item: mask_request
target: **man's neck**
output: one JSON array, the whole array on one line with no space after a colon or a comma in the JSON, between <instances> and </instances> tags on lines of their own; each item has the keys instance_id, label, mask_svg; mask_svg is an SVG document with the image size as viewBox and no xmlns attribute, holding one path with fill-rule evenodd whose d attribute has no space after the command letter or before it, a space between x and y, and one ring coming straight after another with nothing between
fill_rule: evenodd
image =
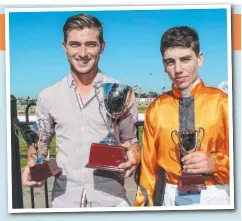
<instances>
[{"instance_id":1,"label":"man's neck","mask_svg":"<svg viewBox=\"0 0 242 221\"><path fill-rule=\"evenodd\" d=\"M190 92L192 88L193 87L200 82L200 78L198 77L187 89L181 90L180 90L183 95L183 97L189 97L190 96Z\"/></svg>"},{"instance_id":2,"label":"man's neck","mask_svg":"<svg viewBox=\"0 0 242 221\"><path fill-rule=\"evenodd\" d=\"M89 86L93 85L93 81L95 78L98 72L98 68L93 70L88 73L83 74L77 73L73 71L71 71L71 74L75 82L76 86L76 88L80 89L81 90L82 88L91 87Z\"/></svg>"},{"instance_id":3,"label":"man's neck","mask_svg":"<svg viewBox=\"0 0 242 221\"><path fill-rule=\"evenodd\" d=\"M73 70L71 73L73 77L76 87L76 91L80 94L81 98L85 100L89 97L88 96L92 90L94 86L94 84L93 82L98 72L98 69L94 70L91 71L91 72L83 74L73 72Z\"/></svg>"}]
</instances>

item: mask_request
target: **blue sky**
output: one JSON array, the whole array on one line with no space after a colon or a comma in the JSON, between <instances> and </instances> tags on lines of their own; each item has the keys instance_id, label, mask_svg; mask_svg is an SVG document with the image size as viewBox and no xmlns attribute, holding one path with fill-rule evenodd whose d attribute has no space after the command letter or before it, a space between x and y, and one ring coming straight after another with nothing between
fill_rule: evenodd
<instances>
[{"instance_id":1,"label":"blue sky","mask_svg":"<svg viewBox=\"0 0 242 221\"><path fill-rule=\"evenodd\" d=\"M227 49L227 18L225 9L215 9L161 10L103 11L41 12L11 12L9 15L10 45L10 86L11 93L17 97L28 97L35 98L41 90L51 85L60 80L69 73L69 66L61 43L63 38L62 29L64 23L69 16L79 13L87 13L95 16L103 23L104 31L104 38L106 42L106 48L100 59L99 67L104 73L116 79L125 84L132 86L138 84L141 86L143 92L155 91L160 93L164 85L168 90L171 84L169 79L163 68L162 59L159 49L160 39L165 30L173 26L182 25L187 25L195 28L198 32L200 39L201 50L204 54L204 65L199 71L200 75L208 85L217 87L221 81L228 80Z\"/></svg>"}]
</instances>

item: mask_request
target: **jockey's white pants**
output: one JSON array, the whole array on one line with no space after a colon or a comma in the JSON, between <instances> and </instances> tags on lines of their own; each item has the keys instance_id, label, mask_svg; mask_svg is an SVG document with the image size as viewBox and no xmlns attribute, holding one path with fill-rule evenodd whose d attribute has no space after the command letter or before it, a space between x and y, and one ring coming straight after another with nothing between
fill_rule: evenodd
<instances>
[{"instance_id":1,"label":"jockey's white pants","mask_svg":"<svg viewBox=\"0 0 242 221\"><path fill-rule=\"evenodd\" d=\"M175 185L167 183L166 186L164 198L163 206L173 206L194 205L228 205L230 204L230 200L229 185L213 185L207 186L207 189L199 191L200 192L196 191L188 193L180 193L179 194L177 185Z\"/></svg>"}]
</instances>

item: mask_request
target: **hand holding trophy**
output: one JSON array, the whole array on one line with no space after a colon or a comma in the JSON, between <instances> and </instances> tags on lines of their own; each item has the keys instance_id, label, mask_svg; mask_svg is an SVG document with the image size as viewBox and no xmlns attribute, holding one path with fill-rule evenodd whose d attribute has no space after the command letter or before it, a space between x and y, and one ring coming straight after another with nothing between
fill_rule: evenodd
<instances>
[{"instance_id":1,"label":"hand holding trophy","mask_svg":"<svg viewBox=\"0 0 242 221\"><path fill-rule=\"evenodd\" d=\"M120 145L117 138L115 136L115 129L117 120L124 114L127 112L130 107L130 104L132 93L133 88L126 85L115 83L103 83L104 101L104 105L107 113L110 118L109 132L105 139L97 143L92 143L90 150L89 161L86 167L97 169L107 170L110 171L123 173L124 169L118 167L118 165L126 161L126 148L121 146Z\"/></svg>"},{"instance_id":2,"label":"hand holding trophy","mask_svg":"<svg viewBox=\"0 0 242 221\"><path fill-rule=\"evenodd\" d=\"M38 148L38 144L37 144L39 139L38 130L37 124L29 122L30 123L22 122L18 122L15 124L15 128L16 134L18 137L17 132L20 131L24 140L26 144L30 147L34 146L35 152L31 153L31 158L35 157L35 165L31 167L30 168L31 180L36 181L41 181L46 179L51 176L55 176L59 174L62 170L62 169L57 166L56 160L52 159L53 160L48 160L47 157L41 154Z\"/></svg>"},{"instance_id":3,"label":"hand holding trophy","mask_svg":"<svg viewBox=\"0 0 242 221\"><path fill-rule=\"evenodd\" d=\"M177 149L180 154L180 160L185 156L190 153L197 151L201 145L202 141L204 137L204 129L200 127L198 130L193 130L175 131L177 130L172 131L171 136L172 140L176 146ZM183 169L183 164L181 160L180 162L182 170L182 173L178 187L179 192L190 191L194 191L199 190L206 189L206 187L204 183L203 175L201 174L193 174L185 173ZM174 136L178 136L177 137L178 142L176 142ZM198 138L201 133L202 135L201 139Z\"/></svg>"}]
</instances>

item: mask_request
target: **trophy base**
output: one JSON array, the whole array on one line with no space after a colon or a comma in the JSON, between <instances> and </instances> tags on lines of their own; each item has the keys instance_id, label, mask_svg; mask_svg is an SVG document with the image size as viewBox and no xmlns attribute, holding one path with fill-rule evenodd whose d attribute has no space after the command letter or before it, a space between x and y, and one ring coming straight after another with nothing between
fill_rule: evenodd
<instances>
[{"instance_id":1,"label":"trophy base","mask_svg":"<svg viewBox=\"0 0 242 221\"><path fill-rule=\"evenodd\" d=\"M121 168L114 167L103 165L93 164L89 164L89 163L84 167L95 169L105 170L114 172L118 172L123 173L125 170Z\"/></svg>"},{"instance_id":2,"label":"trophy base","mask_svg":"<svg viewBox=\"0 0 242 221\"><path fill-rule=\"evenodd\" d=\"M119 168L118 169L118 165L124 162L125 162L125 157L126 151L125 147L119 146L115 146L106 144L96 143L92 143L90 150L89 161L85 167L90 168L104 170L123 173L125 169Z\"/></svg>"},{"instance_id":3,"label":"trophy base","mask_svg":"<svg viewBox=\"0 0 242 221\"><path fill-rule=\"evenodd\" d=\"M47 178L52 176L56 176L62 172L62 169L57 166L56 160L52 159L52 160L44 162L45 163L35 165L35 166L30 168L31 178L31 180L39 182L40 181L47 179Z\"/></svg>"},{"instance_id":4,"label":"trophy base","mask_svg":"<svg viewBox=\"0 0 242 221\"><path fill-rule=\"evenodd\" d=\"M180 178L180 181L178 187L178 191L181 192L198 191L205 189L206 189L206 184L205 186L203 175L199 174L186 174L184 172Z\"/></svg>"}]
</instances>

